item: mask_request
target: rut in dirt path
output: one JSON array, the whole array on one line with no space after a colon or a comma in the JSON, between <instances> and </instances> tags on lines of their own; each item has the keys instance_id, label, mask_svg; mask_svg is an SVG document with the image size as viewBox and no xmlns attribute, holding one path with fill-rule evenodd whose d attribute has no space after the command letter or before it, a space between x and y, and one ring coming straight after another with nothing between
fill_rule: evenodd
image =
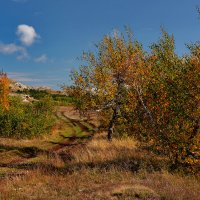
<instances>
[{"instance_id":1,"label":"rut in dirt path","mask_svg":"<svg viewBox=\"0 0 200 200\"><path fill-rule=\"evenodd\" d=\"M67 130L65 134L60 134L60 137L62 137L62 141L60 142L55 142L51 141L51 143L57 145L53 147L52 147L50 151L53 152L61 151L70 147L81 145L84 145L87 141L92 139L95 131L96 133L97 128L93 123L89 122L84 119L81 119L79 113L72 107L59 107L56 112L56 116L67 126ZM68 129L70 129L70 133L67 133Z\"/></svg>"}]
</instances>

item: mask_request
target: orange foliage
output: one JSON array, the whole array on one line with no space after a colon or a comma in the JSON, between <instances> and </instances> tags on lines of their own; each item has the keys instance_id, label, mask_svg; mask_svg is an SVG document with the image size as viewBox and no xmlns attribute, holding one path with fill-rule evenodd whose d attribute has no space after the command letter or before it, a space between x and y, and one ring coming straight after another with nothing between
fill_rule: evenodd
<instances>
[{"instance_id":1,"label":"orange foliage","mask_svg":"<svg viewBox=\"0 0 200 200\"><path fill-rule=\"evenodd\" d=\"M8 75L4 73L0 73L0 105L2 105L3 109L8 110L9 110L9 103L8 99L9 91L9 86L10 82L7 76Z\"/></svg>"}]
</instances>

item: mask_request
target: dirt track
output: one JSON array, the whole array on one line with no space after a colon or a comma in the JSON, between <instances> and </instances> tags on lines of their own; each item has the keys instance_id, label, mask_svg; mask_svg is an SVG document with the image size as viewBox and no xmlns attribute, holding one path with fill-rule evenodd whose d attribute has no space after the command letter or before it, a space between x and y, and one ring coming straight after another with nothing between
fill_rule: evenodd
<instances>
[{"instance_id":1,"label":"dirt track","mask_svg":"<svg viewBox=\"0 0 200 200\"><path fill-rule=\"evenodd\" d=\"M57 107L56 115L58 119L58 124L55 126L54 131L51 135L47 136L43 139L37 138L30 140L22 140L3 138L2 137L0 141L0 177L9 176L14 176L20 174L21 169L23 171L22 174L24 174L24 170L31 169L43 165L43 163L47 157L53 158L56 157L60 157L64 162L68 162L71 158L71 153L77 149L81 146L86 144L92 137L96 129L96 126L90 122L85 121L85 119L81 118L78 112L71 106L69 107ZM1 173L2 169L4 173Z\"/></svg>"},{"instance_id":2,"label":"dirt track","mask_svg":"<svg viewBox=\"0 0 200 200\"><path fill-rule=\"evenodd\" d=\"M60 136L62 137L62 141L57 143L55 142L51 142L53 143L58 145L58 146L53 148L54 151L59 149L68 147L69 146L74 146L79 144L83 144L85 141L86 140L91 138L97 128L95 124L91 121L89 123L86 118L82 118L79 114L79 112L74 109L75 108L71 106L65 107L66 106L62 106L57 108L56 115L59 119L59 120L63 121L64 125L66 126L66 130L69 130L70 128L71 133L67 132L64 134L61 133ZM91 118L91 120L93 120L94 116L95 118L94 114Z\"/></svg>"}]
</instances>

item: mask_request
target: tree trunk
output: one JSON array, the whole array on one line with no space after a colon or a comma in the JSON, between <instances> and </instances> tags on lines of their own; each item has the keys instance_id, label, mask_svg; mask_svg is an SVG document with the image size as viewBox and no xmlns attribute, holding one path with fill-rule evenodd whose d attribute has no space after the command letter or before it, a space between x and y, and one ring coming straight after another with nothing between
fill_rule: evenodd
<instances>
[{"instance_id":1,"label":"tree trunk","mask_svg":"<svg viewBox=\"0 0 200 200\"><path fill-rule=\"evenodd\" d=\"M113 129L112 125L110 128L109 126L107 137L109 141L112 141Z\"/></svg>"},{"instance_id":2,"label":"tree trunk","mask_svg":"<svg viewBox=\"0 0 200 200\"><path fill-rule=\"evenodd\" d=\"M115 107L114 105L112 117L110 121L108 129L108 133L107 137L109 141L112 141L113 129L115 124L118 117L119 112L122 99L123 99L122 94L123 89L124 85L124 78L119 72L116 76L116 81L118 86L117 87L117 92L115 96L114 101Z\"/></svg>"},{"instance_id":3,"label":"tree trunk","mask_svg":"<svg viewBox=\"0 0 200 200\"><path fill-rule=\"evenodd\" d=\"M118 107L117 105L113 112L112 119L111 119L109 124L107 137L109 141L112 141L113 131L114 126L116 122L119 109L119 105Z\"/></svg>"},{"instance_id":4,"label":"tree trunk","mask_svg":"<svg viewBox=\"0 0 200 200\"><path fill-rule=\"evenodd\" d=\"M136 89L136 90L138 94L139 99L145 111L149 117L153 127L156 128L156 124L154 120L150 111L145 104L141 95L138 89Z\"/></svg>"}]
</instances>

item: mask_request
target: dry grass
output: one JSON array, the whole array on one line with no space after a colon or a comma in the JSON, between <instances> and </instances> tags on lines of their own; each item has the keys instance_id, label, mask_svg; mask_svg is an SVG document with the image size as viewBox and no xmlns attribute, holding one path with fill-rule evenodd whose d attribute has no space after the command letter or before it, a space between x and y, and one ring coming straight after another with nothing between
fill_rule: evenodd
<instances>
[{"instance_id":1,"label":"dry grass","mask_svg":"<svg viewBox=\"0 0 200 200\"><path fill-rule=\"evenodd\" d=\"M167 159L159 157L139 148L137 142L130 138L118 139L114 139L112 143L106 141L104 133L95 136L87 145L75 147L71 149L63 149L62 154L56 154L52 156L46 155L40 155L38 159L34 158L27 160L27 165L19 165L15 166L14 171L23 170L22 174L14 175L10 172L11 168L1 168L4 173L8 172L7 175L0 179L0 200L15 200L40 199L49 200L53 199L64 200L105 200L109 199L113 200L126 199L173 199L198 200L200 195L200 188L198 179L193 177L187 177L179 175L173 175L163 170L165 165L167 165ZM28 168L28 164L32 163L31 168Z\"/></svg>"},{"instance_id":2,"label":"dry grass","mask_svg":"<svg viewBox=\"0 0 200 200\"><path fill-rule=\"evenodd\" d=\"M117 159L124 158L128 156L129 157L135 153L135 149L137 148L137 143L136 141L131 139L132 138L119 139L115 139L114 138L112 142L107 141L103 136L103 134L96 136L93 140L88 143L86 147L84 147L75 153L74 157L74 161L80 163L84 163L91 162L95 163L96 162L112 160Z\"/></svg>"},{"instance_id":3,"label":"dry grass","mask_svg":"<svg viewBox=\"0 0 200 200\"><path fill-rule=\"evenodd\" d=\"M81 167L86 167L104 169L108 169L113 168L121 170L128 170L134 172L136 172L141 169L145 169L150 172L159 170L166 168L168 164L168 160L166 158L157 156L147 151L139 149L137 141L132 138L114 139L110 142L106 140L105 132L95 136L95 138L86 145L80 148L72 155L73 159L70 164L71 167L76 167L76 169Z\"/></svg>"},{"instance_id":4,"label":"dry grass","mask_svg":"<svg viewBox=\"0 0 200 200\"><path fill-rule=\"evenodd\" d=\"M122 200L123 199L125 200L130 199L130 200L134 198L145 199L160 199L160 196L156 194L153 190L145 186L141 185L134 184L136 185L129 185L131 186L125 185L126 186L121 186L118 188L114 189L113 193L112 191L112 196L116 196L117 198Z\"/></svg>"},{"instance_id":5,"label":"dry grass","mask_svg":"<svg viewBox=\"0 0 200 200\"><path fill-rule=\"evenodd\" d=\"M124 171L119 171L115 169L107 170L87 169L83 169L77 172L62 174L53 174L41 172L39 169L31 172L24 177L17 177L10 179L3 180L0 184L0 189L1 199L17 199L21 200L30 199L58 199L62 200L67 199L71 200L88 199L135 199L137 196L137 199L182 199L189 200L187 199L198 200L200 195L198 182L191 178L183 178L179 176L171 175L165 172L161 173L145 174L140 174L135 175L130 172Z\"/></svg>"}]
</instances>

